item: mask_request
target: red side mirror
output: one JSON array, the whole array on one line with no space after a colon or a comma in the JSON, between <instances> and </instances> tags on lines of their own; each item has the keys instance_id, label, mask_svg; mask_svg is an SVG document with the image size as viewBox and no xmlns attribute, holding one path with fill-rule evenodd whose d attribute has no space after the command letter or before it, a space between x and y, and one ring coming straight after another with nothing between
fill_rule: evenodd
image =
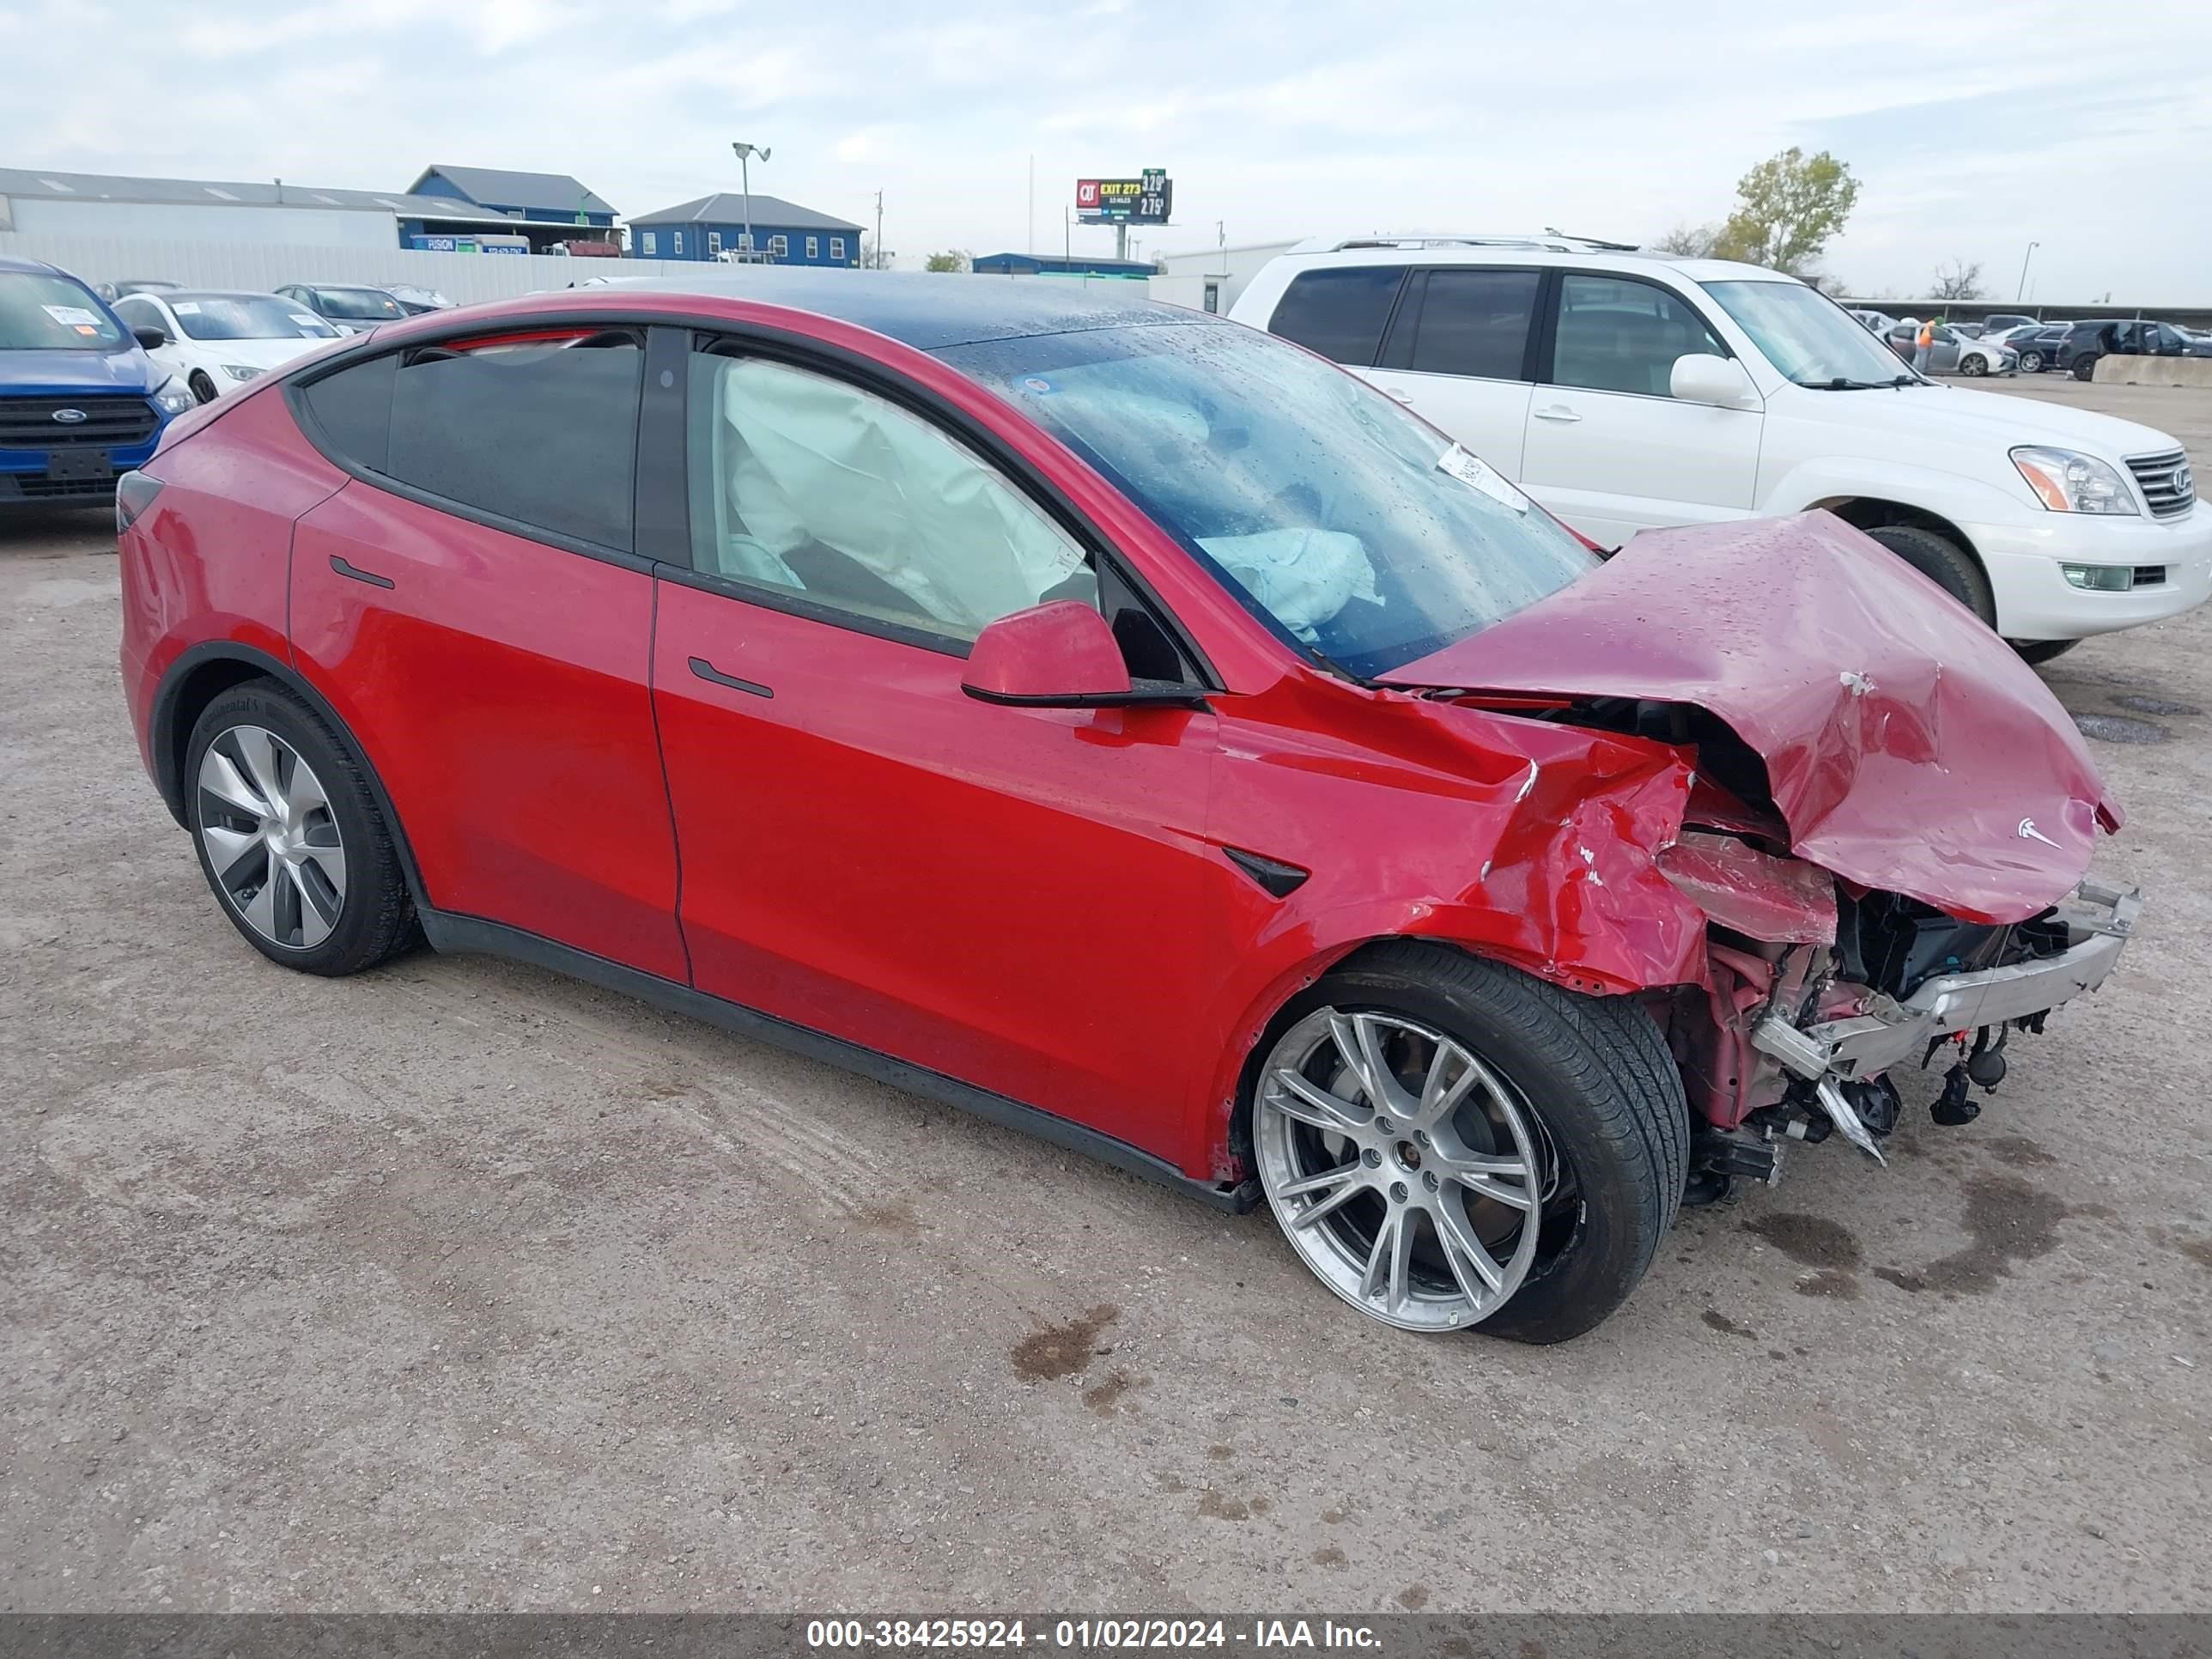
<instances>
[{"instance_id":1,"label":"red side mirror","mask_svg":"<svg viewBox=\"0 0 2212 1659\"><path fill-rule=\"evenodd\" d=\"M981 701L1008 705L1054 708L1093 708L1164 703L1198 704L1202 694L1188 686L1150 682L1134 686L1111 628L1097 610L1077 601L1056 599L1003 617L986 626L974 643L963 678L963 690Z\"/></svg>"}]
</instances>

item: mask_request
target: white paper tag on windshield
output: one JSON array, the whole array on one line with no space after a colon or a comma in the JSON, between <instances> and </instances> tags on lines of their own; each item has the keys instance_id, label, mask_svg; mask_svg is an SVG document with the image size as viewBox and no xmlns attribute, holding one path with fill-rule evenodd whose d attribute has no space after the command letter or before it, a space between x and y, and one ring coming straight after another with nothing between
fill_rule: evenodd
<instances>
[{"instance_id":1,"label":"white paper tag on windshield","mask_svg":"<svg viewBox=\"0 0 2212 1659\"><path fill-rule=\"evenodd\" d=\"M42 307L57 324L71 327L97 327L100 320L98 315L88 309L68 306L46 305Z\"/></svg>"},{"instance_id":2,"label":"white paper tag on windshield","mask_svg":"<svg viewBox=\"0 0 2212 1659\"><path fill-rule=\"evenodd\" d=\"M1483 460L1456 442L1439 459L1436 465L1447 474L1487 494L1515 511L1526 514L1530 505L1528 498Z\"/></svg>"},{"instance_id":3,"label":"white paper tag on windshield","mask_svg":"<svg viewBox=\"0 0 2212 1659\"><path fill-rule=\"evenodd\" d=\"M177 301L172 308L178 315L198 315L202 307L198 302L189 301Z\"/></svg>"},{"instance_id":4,"label":"white paper tag on windshield","mask_svg":"<svg viewBox=\"0 0 2212 1659\"><path fill-rule=\"evenodd\" d=\"M322 326L322 319L307 313L290 313L290 319L294 324L305 328L316 329Z\"/></svg>"}]
</instances>

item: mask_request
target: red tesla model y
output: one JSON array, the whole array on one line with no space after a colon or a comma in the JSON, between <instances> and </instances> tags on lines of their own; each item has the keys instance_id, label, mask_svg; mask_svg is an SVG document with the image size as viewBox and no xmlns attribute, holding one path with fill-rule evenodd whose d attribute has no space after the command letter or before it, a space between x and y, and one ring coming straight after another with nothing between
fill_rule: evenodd
<instances>
[{"instance_id":1,"label":"red tesla model y","mask_svg":"<svg viewBox=\"0 0 2212 1659\"><path fill-rule=\"evenodd\" d=\"M2002 641L1893 556L1824 514L1646 536L1607 559L1411 412L1297 346L1195 311L979 278L741 270L684 293L617 283L408 320L337 344L183 417L120 492L125 678L143 759L232 924L273 962L327 975L367 969L413 944L517 955L827 1057L1241 1208L1267 1202L1295 1252L1338 1297L1392 1326L1558 1340L1589 1328L1630 1293L1682 1202L1774 1174L1784 1144L1838 1136L1875 1157L1902 1104L1892 1079L1938 1059L1937 1120L1962 1123L2004 1070L2007 1039L2109 973L2137 900L2085 880L2094 840L2119 822L2068 717Z\"/></svg>"}]
</instances>

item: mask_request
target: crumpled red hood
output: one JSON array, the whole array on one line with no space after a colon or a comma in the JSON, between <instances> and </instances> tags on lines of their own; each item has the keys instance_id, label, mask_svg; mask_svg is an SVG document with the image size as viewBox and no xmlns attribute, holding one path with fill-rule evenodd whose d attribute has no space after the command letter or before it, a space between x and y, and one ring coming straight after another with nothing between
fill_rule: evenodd
<instances>
[{"instance_id":1,"label":"crumpled red hood","mask_svg":"<svg viewBox=\"0 0 2212 1659\"><path fill-rule=\"evenodd\" d=\"M1901 892L1966 920L1995 924L2026 919L2067 895L2086 873L2100 825L2112 831L2122 823L2071 719L2032 669L1963 607L1863 533L1819 511L1790 517L1644 534L1584 579L1479 634L1382 678L1395 685L1679 702L1700 706L1727 724L1763 758L1796 854L1861 885Z\"/></svg>"}]
</instances>

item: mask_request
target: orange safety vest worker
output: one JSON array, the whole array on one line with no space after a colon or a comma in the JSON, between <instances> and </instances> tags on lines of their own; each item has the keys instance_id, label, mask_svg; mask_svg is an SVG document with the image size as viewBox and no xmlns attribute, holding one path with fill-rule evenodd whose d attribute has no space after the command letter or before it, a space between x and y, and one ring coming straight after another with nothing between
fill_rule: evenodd
<instances>
[{"instance_id":1,"label":"orange safety vest worker","mask_svg":"<svg viewBox=\"0 0 2212 1659\"><path fill-rule=\"evenodd\" d=\"M1923 350L1931 350L1936 342L1933 321L1923 322L1917 337L1917 344Z\"/></svg>"}]
</instances>

